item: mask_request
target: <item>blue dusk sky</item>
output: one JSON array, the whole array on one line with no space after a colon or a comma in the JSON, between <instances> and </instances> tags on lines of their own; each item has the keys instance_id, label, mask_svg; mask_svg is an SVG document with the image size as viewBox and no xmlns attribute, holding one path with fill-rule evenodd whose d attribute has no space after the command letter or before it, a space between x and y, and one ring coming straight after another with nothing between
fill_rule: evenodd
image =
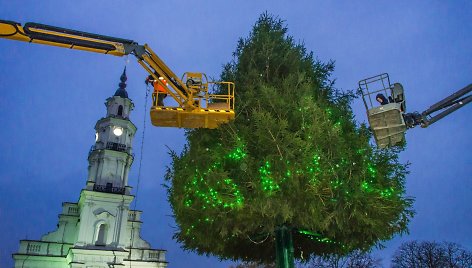
<instances>
[{"instance_id":1,"label":"blue dusk sky","mask_svg":"<svg viewBox=\"0 0 472 268\"><path fill-rule=\"evenodd\" d=\"M202 71L215 78L219 75L223 64L231 60L238 38L247 36L260 14L266 11L285 20L291 35L302 43L322 61L336 60L336 87L343 90L356 89L358 80L387 71L392 81L402 83L405 89L408 111L420 111L472 82L472 1L464 0L446 1L433 0L429 1L317 1L311 0L277 1L126 1L122 0L82 1L16 1L0 0L0 19L21 22L35 22L100 34L125 38L148 44L178 75L188 71ZM106 112L103 102L118 89L119 77L126 64L128 77L128 92L136 107L130 118L139 127L133 147L137 157L130 174L130 184L136 187L144 117L147 121L137 208L143 211L142 237L155 248L166 249L170 267L228 267L231 263L185 251L172 238L175 227L163 185L165 168L170 162L167 146L179 152L186 142L183 129L151 127L145 105L145 72L132 56L125 58L0 39L0 267L13 267L11 254L17 251L20 239L40 239L42 235L55 229L62 202L76 202L87 178L87 155L94 142L94 125ZM410 234L396 237L383 245L387 248L373 252L387 265L394 251L402 242L411 240L448 241L458 243L472 251L472 130L471 121L472 105L468 105L426 129L416 128L407 132L407 149L401 153L401 161L412 163L406 183L407 195L415 198L414 208L417 212L409 226ZM352 104L358 122L366 122L365 109L359 98Z\"/></svg>"}]
</instances>

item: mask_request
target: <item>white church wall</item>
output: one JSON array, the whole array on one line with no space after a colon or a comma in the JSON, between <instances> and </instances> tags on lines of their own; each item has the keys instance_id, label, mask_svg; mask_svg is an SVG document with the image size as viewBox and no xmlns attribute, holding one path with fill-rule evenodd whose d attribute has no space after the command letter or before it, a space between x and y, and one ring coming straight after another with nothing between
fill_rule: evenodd
<instances>
[{"instance_id":1,"label":"white church wall","mask_svg":"<svg viewBox=\"0 0 472 268\"><path fill-rule=\"evenodd\" d=\"M127 235L130 239L127 244L127 247L143 249L148 249L150 248L150 244L146 241L140 237L140 234L142 222L136 221L128 221L126 232L127 232Z\"/></svg>"}]
</instances>

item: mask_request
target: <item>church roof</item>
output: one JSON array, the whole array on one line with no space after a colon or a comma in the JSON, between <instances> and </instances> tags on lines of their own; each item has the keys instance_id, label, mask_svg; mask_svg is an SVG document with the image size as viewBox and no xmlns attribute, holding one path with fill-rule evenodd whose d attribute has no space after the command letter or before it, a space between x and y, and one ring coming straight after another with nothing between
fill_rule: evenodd
<instances>
[{"instance_id":1,"label":"church roof","mask_svg":"<svg viewBox=\"0 0 472 268\"><path fill-rule=\"evenodd\" d=\"M118 96L124 98L128 98L128 94L126 90L126 83L125 83L127 80L126 71L126 67L125 67L123 72L120 78L121 82L119 83L119 87L116 91L114 95L114 96Z\"/></svg>"}]
</instances>

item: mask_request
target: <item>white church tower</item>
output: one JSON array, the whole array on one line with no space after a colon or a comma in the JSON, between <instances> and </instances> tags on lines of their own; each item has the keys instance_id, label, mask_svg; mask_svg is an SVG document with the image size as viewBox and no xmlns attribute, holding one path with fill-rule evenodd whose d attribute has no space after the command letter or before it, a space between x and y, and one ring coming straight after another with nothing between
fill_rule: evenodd
<instances>
[{"instance_id":1,"label":"white church tower","mask_svg":"<svg viewBox=\"0 0 472 268\"><path fill-rule=\"evenodd\" d=\"M126 68L121 76L119 88L114 95L106 100L107 113L105 117L98 120L95 126L95 142L90 151L88 158L89 165L86 186L81 192L78 203L63 202L57 230L44 235L40 240L21 240L19 252L14 254L15 268L23 267L28 268L96 268L123 267L138 268L143 267L163 268L167 266L165 259L165 250L151 249L149 244L140 237L141 222L140 217L142 212L138 210L131 210L130 205L134 197L131 193L131 188L128 184L128 174L134 158L132 152L132 143L137 127L129 120L129 116L134 106L126 91Z\"/></svg>"}]
</instances>

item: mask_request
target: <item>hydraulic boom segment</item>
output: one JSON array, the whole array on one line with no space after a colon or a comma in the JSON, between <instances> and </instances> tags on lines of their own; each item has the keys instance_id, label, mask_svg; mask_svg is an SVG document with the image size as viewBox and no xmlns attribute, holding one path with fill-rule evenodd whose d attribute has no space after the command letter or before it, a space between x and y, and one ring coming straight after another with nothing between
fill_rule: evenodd
<instances>
[{"instance_id":1,"label":"hydraulic boom segment","mask_svg":"<svg viewBox=\"0 0 472 268\"><path fill-rule=\"evenodd\" d=\"M461 108L472 101L472 95L469 94L472 90L472 84L469 85L436 103L426 110L420 113L419 112L407 113L404 114L405 122L408 128L412 128L419 125L424 128L429 126L453 112Z\"/></svg>"},{"instance_id":2,"label":"hydraulic boom segment","mask_svg":"<svg viewBox=\"0 0 472 268\"><path fill-rule=\"evenodd\" d=\"M171 96L177 103L176 107L158 106L157 97L158 92L153 92L153 105L150 112L152 124L156 126L187 128L215 128L222 123L226 123L235 118L234 107L234 82L219 82L209 81L204 73L185 73L181 80L173 72L151 49L147 44L141 45L131 40L106 36L35 23L27 23L23 26L17 22L0 20L0 38L3 38L27 42L87 51L117 56L134 55L145 70L167 90L167 94ZM210 88L219 94L209 93Z\"/></svg>"}]
</instances>

